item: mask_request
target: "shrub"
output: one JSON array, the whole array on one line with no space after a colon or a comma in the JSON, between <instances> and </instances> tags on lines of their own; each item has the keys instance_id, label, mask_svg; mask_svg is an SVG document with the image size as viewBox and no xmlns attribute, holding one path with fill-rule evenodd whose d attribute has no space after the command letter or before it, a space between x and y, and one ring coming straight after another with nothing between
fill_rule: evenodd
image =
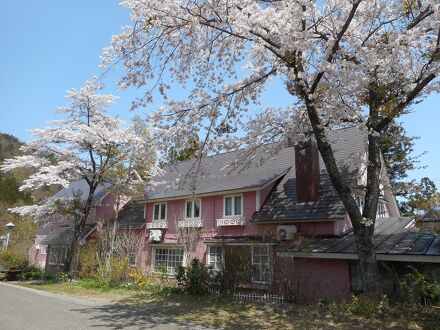
<instances>
[{"instance_id":1,"label":"shrub","mask_svg":"<svg viewBox=\"0 0 440 330\"><path fill-rule=\"evenodd\" d=\"M96 251L97 251L96 243L92 242L88 242L88 243L80 247L78 254L78 263L77 278L89 278L95 276L99 264Z\"/></svg>"},{"instance_id":2,"label":"shrub","mask_svg":"<svg viewBox=\"0 0 440 330\"><path fill-rule=\"evenodd\" d=\"M429 303L435 302L440 294L440 286L436 284L433 280L428 274L420 272L415 268L409 265L410 272L405 274L400 282L399 281L401 299L405 302L410 303L421 303L425 305Z\"/></svg>"},{"instance_id":3,"label":"shrub","mask_svg":"<svg viewBox=\"0 0 440 330\"><path fill-rule=\"evenodd\" d=\"M43 272L40 268L34 267L26 267L23 271L22 276L22 280L39 280L43 279Z\"/></svg>"},{"instance_id":4,"label":"shrub","mask_svg":"<svg viewBox=\"0 0 440 330\"><path fill-rule=\"evenodd\" d=\"M49 281L55 281L56 279L56 275L52 274L44 274L43 277L44 280Z\"/></svg>"},{"instance_id":5,"label":"shrub","mask_svg":"<svg viewBox=\"0 0 440 330\"><path fill-rule=\"evenodd\" d=\"M211 275L208 267L207 267L196 258L191 260L190 264L186 267L180 266L177 269L176 279L179 286L183 288L187 293L196 295L206 293L210 283Z\"/></svg>"},{"instance_id":6,"label":"shrub","mask_svg":"<svg viewBox=\"0 0 440 330\"><path fill-rule=\"evenodd\" d=\"M27 265L27 261L26 256L9 251L5 251L0 253L0 266L4 267L6 269L24 269Z\"/></svg>"}]
</instances>

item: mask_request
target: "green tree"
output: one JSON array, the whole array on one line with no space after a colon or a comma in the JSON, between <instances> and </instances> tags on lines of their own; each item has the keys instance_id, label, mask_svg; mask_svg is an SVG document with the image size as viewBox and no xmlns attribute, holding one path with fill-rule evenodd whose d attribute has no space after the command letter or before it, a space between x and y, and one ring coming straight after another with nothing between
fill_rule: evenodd
<instances>
[{"instance_id":1,"label":"green tree","mask_svg":"<svg viewBox=\"0 0 440 330\"><path fill-rule=\"evenodd\" d=\"M389 177L391 185L397 197L407 197L411 192L414 183L406 181L409 172L423 167L418 165L421 155L413 156L415 141L420 138L416 136L408 136L406 131L401 123L393 121L384 131L380 143L382 153Z\"/></svg>"},{"instance_id":2,"label":"green tree","mask_svg":"<svg viewBox=\"0 0 440 330\"><path fill-rule=\"evenodd\" d=\"M31 219L22 219L18 216L9 212L8 208L14 207L29 203L33 200L33 196L29 193L20 191L19 188L24 176L24 171L18 170L7 174L0 172L0 236L6 234L5 224L11 222L16 225L13 231L10 244L8 250L19 254L24 258L29 248L32 244L35 233L35 226ZM12 135L0 133L0 162L7 158L20 155L20 147L24 144Z\"/></svg>"},{"instance_id":3,"label":"green tree","mask_svg":"<svg viewBox=\"0 0 440 330\"><path fill-rule=\"evenodd\" d=\"M169 164L174 164L180 161L183 161L191 159L195 157L200 153L201 149L201 145L199 139L197 135L193 136L195 137L190 138L188 144L183 148L179 148L174 146L170 148L164 160L160 162L160 166L162 167Z\"/></svg>"},{"instance_id":4,"label":"green tree","mask_svg":"<svg viewBox=\"0 0 440 330\"><path fill-rule=\"evenodd\" d=\"M412 191L409 195L407 200L401 204L401 210L405 215L410 216L414 216L418 217L420 216L434 207L440 204L440 195L434 182L428 178L424 176L418 184L413 180L413 187Z\"/></svg>"}]
</instances>

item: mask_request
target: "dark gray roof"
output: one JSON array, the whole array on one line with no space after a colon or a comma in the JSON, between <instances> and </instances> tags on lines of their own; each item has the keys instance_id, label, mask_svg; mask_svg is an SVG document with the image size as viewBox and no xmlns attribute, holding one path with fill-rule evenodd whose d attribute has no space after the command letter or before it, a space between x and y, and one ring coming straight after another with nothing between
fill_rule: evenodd
<instances>
[{"instance_id":1,"label":"dark gray roof","mask_svg":"<svg viewBox=\"0 0 440 330\"><path fill-rule=\"evenodd\" d=\"M138 229L142 228L145 224L144 213L144 204L134 202L130 202L123 207L119 213L117 218L118 228L123 229Z\"/></svg>"},{"instance_id":2,"label":"dark gray roof","mask_svg":"<svg viewBox=\"0 0 440 330\"><path fill-rule=\"evenodd\" d=\"M346 212L342 202L339 197L328 176L323 170L321 175L317 201L312 203L297 203L296 194L296 180L293 169L285 175L259 211L253 214L252 220L256 222L283 222L307 220L326 220L341 219L345 217Z\"/></svg>"},{"instance_id":3,"label":"dark gray roof","mask_svg":"<svg viewBox=\"0 0 440 330\"><path fill-rule=\"evenodd\" d=\"M71 244L74 238L74 231L72 227L68 226L60 226L59 228L42 240L41 244L56 245L67 245ZM88 234L96 227L96 224L86 224L80 234L80 240L84 238Z\"/></svg>"},{"instance_id":4,"label":"dark gray roof","mask_svg":"<svg viewBox=\"0 0 440 330\"><path fill-rule=\"evenodd\" d=\"M84 179L82 179L70 183L69 187L64 188L57 192L53 197L80 197L84 203L89 193L89 187L87 183ZM98 186L94 194L94 204L99 203L107 194L111 188L112 184L108 182L104 182Z\"/></svg>"},{"instance_id":5,"label":"dark gray roof","mask_svg":"<svg viewBox=\"0 0 440 330\"><path fill-rule=\"evenodd\" d=\"M407 228L413 220L409 218L394 217L396 218L378 218L375 228L374 243L376 249L376 253L380 255L413 255L440 256L440 237L434 233L418 231L412 228ZM321 257L325 257L325 254L357 254L357 250L355 242L354 233L350 232L340 237L322 238L310 238L295 242L291 242L281 245L278 249L278 253L289 253L294 256L311 257L315 254L320 254Z\"/></svg>"},{"instance_id":6,"label":"dark gray roof","mask_svg":"<svg viewBox=\"0 0 440 330\"><path fill-rule=\"evenodd\" d=\"M312 203L297 203L296 192L296 179L294 150L289 150L289 157L286 161L293 165L281 180L271 195L258 212L253 215L253 221L260 222L278 222L310 220L326 220L341 219L345 217L346 212L342 202L333 186L327 173L322 159L320 156L320 167L321 171L320 182L317 201ZM332 140L334 154L339 167L345 177L351 184L357 180L360 165L359 160L355 160L358 155L364 153L365 149L364 134L356 128L346 128L333 131L328 140Z\"/></svg>"},{"instance_id":7,"label":"dark gray roof","mask_svg":"<svg viewBox=\"0 0 440 330\"><path fill-rule=\"evenodd\" d=\"M294 147L285 147L263 162L257 161L258 165L253 164L244 169L226 172L225 165L233 163L242 156L246 154L246 150L242 150L201 158L202 173L197 171L197 184L185 179L187 174L194 170L194 161L186 161L165 167L163 176L156 177L151 181L150 190L145 196L146 200L187 196L192 195L195 186L195 194L201 194L261 187L268 183L281 177L287 173L285 180L280 183L281 188L294 189L295 168L294 163ZM364 136L358 128L347 128L334 131L329 138L335 142L334 149L338 164L342 167L344 161L354 154L364 153L365 147ZM328 204L319 206L327 209L325 215L331 213L338 217L342 214L334 199L327 196ZM334 191L328 188L329 181L325 176L325 171L323 171L323 194L334 194ZM287 198L280 205L286 206L286 211L276 210L277 215L289 213L293 205ZM262 219L265 212L270 211L265 208L258 219ZM270 154L271 145L263 146ZM291 193L287 193L288 198L295 197ZM321 160L321 169L324 165Z\"/></svg>"},{"instance_id":8,"label":"dark gray roof","mask_svg":"<svg viewBox=\"0 0 440 330\"><path fill-rule=\"evenodd\" d=\"M440 222L440 206L435 206L437 207L434 207L423 216L419 221L422 222Z\"/></svg>"},{"instance_id":9,"label":"dark gray roof","mask_svg":"<svg viewBox=\"0 0 440 330\"><path fill-rule=\"evenodd\" d=\"M234 171L229 174L225 166L235 161L240 155L241 151L231 152L202 158L201 163L201 171L207 171L204 173L197 173L197 180L195 193L199 194L260 187L273 180L283 174L290 168L291 164L282 160L288 159L289 150L287 148L280 151L277 157L269 159L265 163L258 167L254 166L241 171ZM145 200L174 197L188 196L193 194L193 188L192 176L188 174L193 170L194 161L186 161L164 167L164 174L158 177L153 178L151 185L151 191L146 194Z\"/></svg>"}]
</instances>

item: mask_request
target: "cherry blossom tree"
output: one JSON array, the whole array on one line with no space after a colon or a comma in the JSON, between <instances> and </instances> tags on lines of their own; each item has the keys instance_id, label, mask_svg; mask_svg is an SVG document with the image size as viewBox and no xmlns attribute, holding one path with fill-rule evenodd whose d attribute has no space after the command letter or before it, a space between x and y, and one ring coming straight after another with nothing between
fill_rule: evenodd
<instances>
[{"instance_id":1,"label":"cherry blossom tree","mask_svg":"<svg viewBox=\"0 0 440 330\"><path fill-rule=\"evenodd\" d=\"M373 237L379 193L379 183L382 164L379 143L380 136L390 122L403 114L413 105L431 93L438 91L440 10L438 1L429 0L188 0L125 0L122 5L131 10L132 26L125 27L122 33L113 37L111 46L103 53L103 67L122 62L126 73L119 83L122 88L132 86L145 88L145 97L133 101L133 107L145 106L159 94L164 100L163 105L149 117L164 146L183 146L197 130L204 138L202 150L215 151L225 147L234 148L245 146L254 153L247 155L247 159L256 160L269 156L279 148L287 136L296 135L296 139L303 139L308 133L314 136L332 182L345 206L353 225L365 290L375 297L380 291ZM346 181L335 159L331 142L327 139L329 130L345 125L356 125L367 132L368 147L366 164L365 205L362 215L355 201L355 188ZM267 92L267 83L272 79L283 79L289 93L297 99L290 107L280 109L270 108L262 109L255 117L246 113L250 106L260 104L261 96ZM183 100L171 98L171 87L181 84L188 93ZM246 132L246 137L237 137L236 130ZM272 141L270 150L265 146Z\"/></svg>"},{"instance_id":2,"label":"cherry blossom tree","mask_svg":"<svg viewBox=\"0 0 440 330\"><path fill-rule=\"evenodd\" d=\"M51 197L41 204L18 207L10 210L23 216L30 216L41 219L72 219L74 230L74 240L70 247L64 269L68 271L78 241L85 224L90 215L93 206L95 194L100 185L106 186L111 190L116 190L116 196L121 196L120 190L124 187L124 194L129 195L128 191L137 189L140 181L132 176L133 171L137 169L142 173L152 175L156 174L154 145L145 130L140 128L139 124L128 125L123 121L108 114L107 107L117 99L113 95L98 94L102 86L93 80L87 82L82 89L68 91L66 98L71 101L68 106L58 108L57 112L62 114L65 119L52 121L48 128L33 130L35 140L21 147L24 155L6 160L0 168L4 173L19 168L29 167L34 169L34 173L24 180L20 190L35 190L44 186L57 185L68 187L75 180L85 180L89 188L87 194L70 197ZM118 205L121 197L117 197ZM52 214L59 216L48 216Z\"/></svg>"}]
</instances>

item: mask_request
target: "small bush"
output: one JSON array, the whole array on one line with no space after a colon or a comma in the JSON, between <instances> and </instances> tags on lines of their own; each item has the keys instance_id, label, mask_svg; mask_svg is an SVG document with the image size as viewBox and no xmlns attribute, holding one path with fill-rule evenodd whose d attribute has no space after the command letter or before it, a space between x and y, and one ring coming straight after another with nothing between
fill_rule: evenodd
<instances>
[{"instance_id":1,"label":"small bush","mask_svg":"<svg viewBox=\"0 0 440 330\"><path fill-rule=\"evenodd\" d=\"M68 282L73 280L74 276L73 276L74 274L73 273L61 272L55 276L55 280L59 282Z\"/></svg>"},{"instance_id":2,"label":"small bush","mask_svg":"<svg viewBox=\"0 0 440 330\"><path fill-rule=\"evenodd\" d=\"M181 266L177 268L176 280L177 280L179 286L184 289L187 293L196 295L206 293L210 283L211 275L208 267L207 267L196 258L190 261L189 266L185 267Z\"/></svg>"},{"instance_id":3,"label":"small bush","mask_svg":"<svg viewBox=\"0 0 440 330\"><path fill-rule=\"evenodd\" d=\"M428 274L420 272L415 268L409 265L410 272L405 274L402 279L399 283L401 291L400 293L402 301L409 303L421 303L425 305L437 301L440 294L440 286L436 284L433 280Z\"/></svg>"},{"instance_id":4,"label":"small bush","mask_svg":"<svg viewBox=\"0 0 440 330\"><path fill-rule=\"evenodd\" d=\"M369 298L362 295L358 295L360 296L353 296L352 301L347 307L347 312L352 315L359 316L367 317L371 317L375 316L378 312L378 304Z\"/></svg>"},{"instance_id":5,"label":"small bush","mask_svg":"<svg viewBox=\"0 0 440 330\"><path fill-rule=\"evenodd\" d=\"M6 269L24 269L27 265L27 261L26 256L12 252L8 251L6 251L0 253L0 267L2 267Z\"/></svg>"},{"instance_id":6,"label":"small bush","mask_svg":"<svg viewBox=\"0 0 440 330\"><path fill-rule=\"evenodd\" d=\"M43 277L44 280L49 281L55 281L56 279L56 275L52 274L44 274Z\"/></svg>"},{"instance_id":7,"label":"small bush","mask_svg":"<svg viewBox=\"0 0 440 330\"><path fill-rule=\"evenodd\" d=\"M28 267L24 269L22 275L22 280L39 280L43 279L43 275L44 276L43 272L40 268L32 267Z\"/></svg>"},{"instance_id":8,"label":"small bush","mask_svg":"<svg viewBox=\"0 0 440 330\"><path fill-rule=\"evenodd\" d=\"M81 246L78 255L78 263L77 278L83 279L84 278L89 278L95 275L99 266L99 263L97 258L96 249L96 242L89 242L83 246Z\"/></svg>"}]
</instances>

